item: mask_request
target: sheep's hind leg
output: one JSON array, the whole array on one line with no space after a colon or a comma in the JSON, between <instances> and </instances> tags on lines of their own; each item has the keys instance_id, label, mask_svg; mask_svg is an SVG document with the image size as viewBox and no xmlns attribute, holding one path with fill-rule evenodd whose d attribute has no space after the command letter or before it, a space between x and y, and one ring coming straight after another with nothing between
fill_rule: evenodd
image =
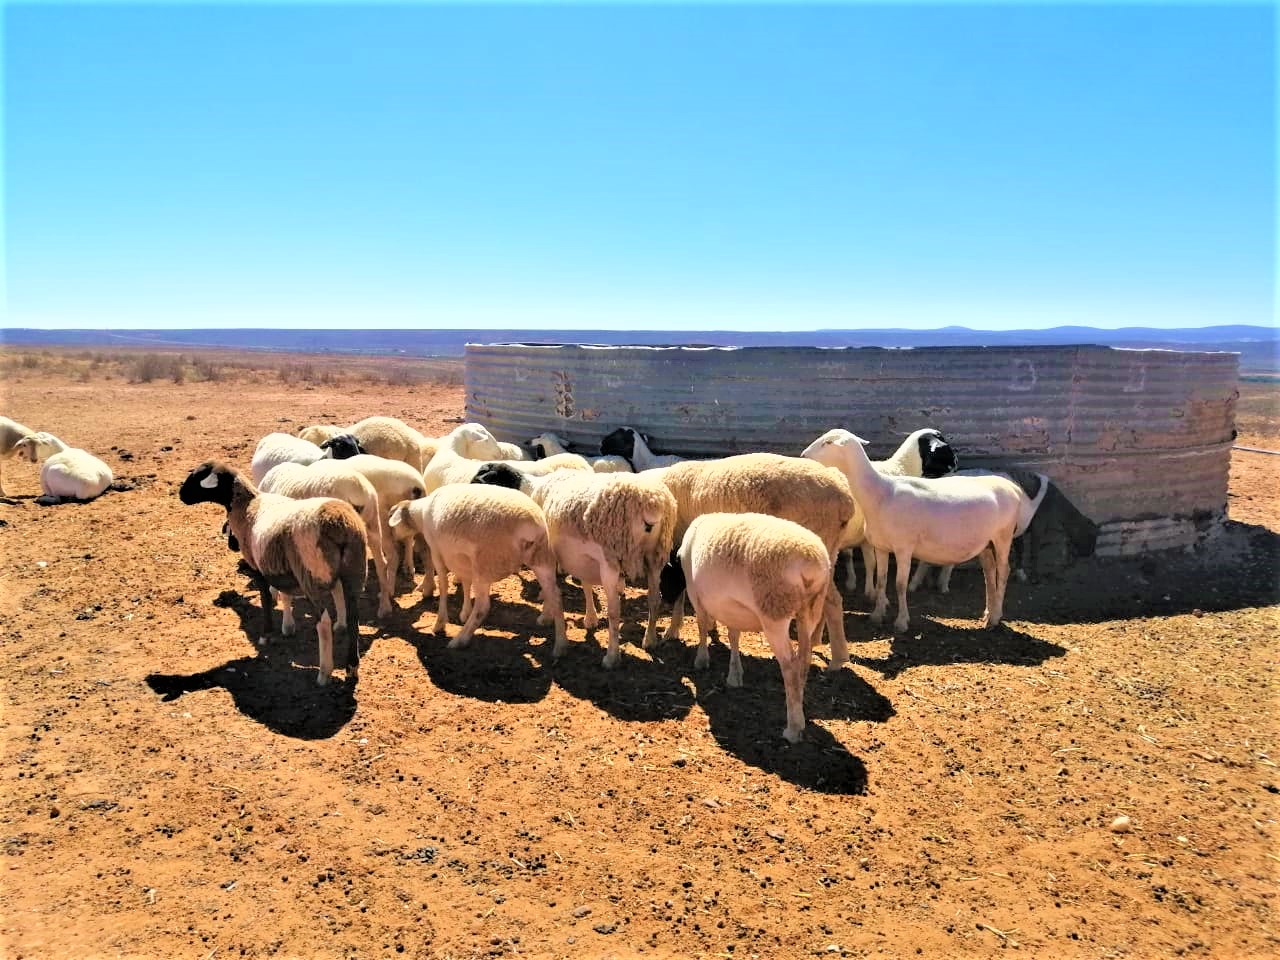
<instances>
[{"instance_id":1,"label":"sheep's hind leg","mask_svg":"<svg viewBox=\"0 0 1280 960\"><path fill-rule=\"evenodd\" d=\"M447 635L448 609L448 571L441 552L434 555L435 573L437 580L438 607L436 620L432 632L439 635Z\"/></svg>"},{"instance_id":2,"label":"sheep's hind leg","mask_svg":"<svg viewBox=\"0 0 1280 960\"><path fill-rule=\"evenodd\" d=\"M845 566L844 583L844 587L847 592L852 593L857 592L857 574L854 562L852 548L840 550L839 557Z\"/></svg>"},{"instance_id":3,"label":"sheep's hind leg","mask_svg":"<svg viewBox=\"0 0 1280 960\"><path fill-rule=\"evenodd\" d=\"M730 648L730 662L726 682L727 687L740 688L743 683L743 671L739 648L740 630L729 628L728 633L728 640Z\"/></svg>"},{"instance_id":4,"label":"sheep's hind leg","mask_svg":"<svg viewBox=\"0 0 1280 960\"><path fill-rule=\"evenodd\" d=\"M555 639L552 653L553 657L560 657L568 648L568 644L564 613L560 591L556 579L554 565L535 569L542 592L542 610L538 619L539 623L553 622L555 631Z\"/></svg>"},{"instance_id":5,"label":"sheep's hind leg","mask_svg":"<svg viewBox=\"0 0 1280 960\"><path fill-rule=\"evenodd\" d=\"M993 626L990 619L993 602L996 590L996 581L997 575L995 554L992 547L989 545L983 549L979 555L984 577L984 585L985 607L983 617L984 626L988 627Z\"/></svg>"},{"instance_id":6,"label":"sheep's hind leg","mask_svg":"<svg viewBox=\"0 0 1280 960\"><path fill-rule=\"evenodd\" d=\"M673 604L671 620L667 629L664 635L664 639L669 641L677 639L679 635L685 613L685 608L686 592L682 591Z\"/></svg>"},{"instance_id":7,"label":"sheep's hind leg","mask_svg":"<svg viewBox=\"0 0 1280 960\"><path fill-rule=\"evenodd\" d=\"M467 646L471 641L476 630L484 621L490 609L491 603L491 584L475 577L471 582L475 595L471 610L460 632L447 646L451 649L457 649Z\"/></svg>"},{"instance_id":8,"label":"sheep's hind leg","mask_svg":"<svg viewBox=\"0 0 1280 960\"><path fill-rule=\"evenodd\" d=\"M329 612L326 608L317 624L318 654L318 669L317 685L324 686L328 683L333 671L333 636L332 623Z\"/></svg>"},{"instance_id":9,"label":"sheep's hind leg","mask_svg":"<svg viewBox=\"0 0 1280 960\"><path fill-rule=\"evenodd\" d=\"M873 603L877 600L878 592L884 589L887 573L887 567L881 570L877 557L877 552L870 543L865 541L860 545L864 564L864 596L867 602Z\"/></svg>"},{"instance_id":10,"label":"sheep's hind leg","mask_svg":"<svg viewBox=\"0 0 1280 960\"><path fill-rule=\"evenodd\" d=\"M888 569L888 552L876 548L874 562L876 586L873 609L868 617L872 623L878 624L882 623L886 615L888 603L886 589Z\"/></svg>"},{"instance_id":11,"label":"sheep's hind leg","mask_svg":"<svg viewBox=\"0 0 1280 960\"><path fill-rule=\"evenodd\" d=\"M594 629L598 626L599 620L596 603L595 584L582 578L581 583L584 595L584 628L588 630Z\"/></svg>"},{"instance_id":12,"label":"sheep's hind leg","mask_svg":"<svg viewBox=\"0 0 1280 960\"><path fill-rule=\"evenodd\" d=\"M909 623L908 598L908 581L911 563L911 552L895 552L894 556L896 568L896 580L898 607L898 614L893 625L894 632L903 633L908 629Z\"/></svg>"},{"instance_id":13,"label":"sheep's hind leg","mask_svg":"<svg viewBox=\"0 0 1280 960\"><path fill-rule=\"evenodd\" d=\"M697 609L695 604L695 616L697 621L699 636L699 645L695 656L694 665L695 669L704 669L709 666L709 634L716 624L713 619Z\"/></svg>"},{"instance_id":14,"label":"sheep's hind leg","mask_svg":"<svg viewBox=\"0 0 1280 960\"><path fill-rule=\"evenodd\" d=\"M661 565L651 565L649 570L648 583L648 620L641 648L648 650L656 646L658 638L657 625L660 597L660 577Z\"/></svg>"},{"instance_id":15,"label":"sheep's hind leg","mask_svg":"<svg viewBox=\"0 0 1280 960\"><path fill-rule=\"evenodd\" d=\"M825 621L830 642L830 659L827 669L829 673L838 672L849 660L847 641L844 628L844 614L842 598L833 582L829 586L824 598L823 615L812 628L812 634L806 639L810 648L818 640Z\"/></svg>"},{"instance_id":16,"label":"sheep's hind leg","mask_svg":"<svg viewBox=\"0 0 1280 960\"><path fill-rule=\"evenodd\" d=\"M602 662L605 669L612 669L617 666L621 659L620 644L621 600L621 576L619 571L602 563L601 572L607 603L608 648Z\"/></svg>"},{"instance_id":17,"label":"sheep's hind leg","mask_svg":"<svg viewBox=\"0 0 1280 960\"><path fill-rule=\"evenodd\" d=\"M281 635L286 637L295 635L297 631L296 622L294 614L294 595L281 591L273 590L274 595L278 598L281 604L282 617L281 626Z\"/></svg>"},{"instance_id":18,"label":"sheep's hind leg","mask_svg":"<svg viewBox=\"0 0 1280 960\"><path fill-rule=\"evenodd\" d=\"M783 621L769 621L763 624L764 632L781 670L784 685L787 721L782 734L788 742L794 744L802 738L805 722L803 712L803 691L809 664L807 658L802 660L799 652L793 649L789 634L789 620ZM811 633L816 629L815 625L806 625Z\"/></svg>"},{"instance_id":19,"label":"sheep's hind leg","mask_svg":"<svg viewBox=\"0 0 1280 960\"><path fill-rule=\"evenodd\" d=\"M917 561L916 569L908 585L908 592L914 592L922 585L926 578L931 567L931 565L923 561Z\"/></svg>"}]
</instances>

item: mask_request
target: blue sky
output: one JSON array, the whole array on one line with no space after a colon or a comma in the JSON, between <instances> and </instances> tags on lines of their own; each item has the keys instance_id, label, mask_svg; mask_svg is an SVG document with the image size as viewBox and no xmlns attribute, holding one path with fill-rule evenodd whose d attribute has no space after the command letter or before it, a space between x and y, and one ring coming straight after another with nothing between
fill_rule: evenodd
<instances>
[{"instance_id":1,"label":"blue sky","mask_svg":"<svg viewBox=\"0 0 1280 960\"><path fill-rule=\"evenodd\" d=\"M1275 322L1275 9L1270 5L469 5L73 5L8 3L4 28L7 327L550 327L756 329L965 325L988 328Z\"/></svg>"}]
</instances>

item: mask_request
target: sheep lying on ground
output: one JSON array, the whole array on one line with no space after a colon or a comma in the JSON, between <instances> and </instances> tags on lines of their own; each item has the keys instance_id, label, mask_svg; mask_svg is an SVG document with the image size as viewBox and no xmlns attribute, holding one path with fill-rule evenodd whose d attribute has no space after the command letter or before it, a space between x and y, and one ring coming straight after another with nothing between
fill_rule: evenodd
<instances>
[{"instance_id":1,"label":"sheep lying on ground","mask_svg":"<svg viewBox=\"0 0 1280 960\"><path fill-rule=\"evenodd\" d=\"M909 435L890 458L871 462L884 475L934 478L948 475L957 469L958 461L954 450L939 431L933 428L923 428ZM852 547L861 547L864 565L865 586L864 591L868 602L875 597L874 551L865 540L861 512L857 511L848 529L841 551L845 566L845 587L850 593L857 590L857 577L853 562Z\"/></svg>"},{"instance_id":2,"label":"sheep lying on ground","mask_svg":"<svg viewBox=\"0 0 1280 960\"><path fill-rule=\"evenodd\" d=\"M683 458L673 455L661 455L653 453L648 446L648 438L633 427L626 426L615 429L601 440L600 448L602 456L622 456L635 472L669 466L683 461Z\"/></svg>"},{"instance_id":3,"label":"sheep lying on ground","mask_svg":"<svg viewBox=\"0 0 1280 960\"><path fill-rule=\"evenodd\" d=\"M319 674L316 682L326 684L333 670L332 625L336 620L345 629L350 646L347 667L348 680L356 681L359 660L358 601L365 580L367 543L364 525L351 505L329 497L294 500L277 494L261 493L233 467L212 460L194 468L178 492L183 504L210 502L225 507L230 535L239 546L251 576L261 595L263 620L259 642L261 646L272 630L273 588L280 591L290 612L293 593L301 592L322 615L317 625ZM285 627L292 628L291 615ZM345 611L337 609L345 601Z\"/></svg>"},{"instance_id":4,"label":"sheep lying on ground","mask_svg":"<svg viewBox=\"0 0 1280 960\"><path fill-rule=\"evenodd\" d=\"M1012 481L1018 486L1021 496L1018 522L1014 534L1015 541L1010 553L1016 549L1018 541L1027 529L1040 506L1050 486L1050 481L1045 475L1015 468L1002 471L996 471L974 468L961 471L951 475L956 477L1001 476ZM909 592L918 589L933 566L921 559L908 585ZM945 594L949 592L949 580L955 565L945 565L940 568L938 576L939 592ZM1011 563L1019 580L1025 581L1025 574Z\"/></svg>"},{"instance_id":5,"label":"sheep lying on ground","mask_svg":"<svg viewBox=\"0 0 1280 960\"><path fill-rule=\"evenodd\" d=\"M676 521L676 502L664 485L655 479L628 474L600 474L578 471L559 471L544 477L526 477L508 464L487 464L474 481L508 486L527 486L533 499L542 507L559 567L581 581L584 590L585 626L590 630L598 624L593 585L602 584L606 593L609 642L603 661L604 668L615 668L621 657L619 642L623 580L645 576L649 593L649 616L643 643L647 650L656 643L660 572L670 553Z\"/></svg>"},{"instance_id":6,"label":"sheep lying on ground","mask_svg":"<svg viewBox=\"0 0 1280 960\"><path fill-rule=\"evenodd\" d=\"M374 561L380 587L378 617L391 614L395 583L395 568L388 563L382 532L383 512L376 489L370 480L347 463L323 459L309 465L289 463L280 464L268 471L259 488L261 493L275 493L295 499L332 497L350 504L359 514L365 525L367 539Z\"/></svg>"},{"instance_id":7,"label":"sheep lying on ground","mask_svg":"<svg viewBox=\"0 0 1280 960\"><path fill-rule=\"evenodd\" d=\"M17 452L16 445L20 440L34 435L34 431L6 417L0 416L0 495L5 495L2 469L4 460L15 456Z\"/></svg>"},{"instance_id":8,"label":"sheep lying on ground","mask_svg":"<svg viewBox=\"0 0 1280 960\"><path fill-rule=\"evenodd\" d=\"M819 536L833 560L856 510L848 484L836 473L811 460L758 452L709 461L684 461L653 473L672 491L678 506L676 534L680 538L695 518L707 512L762 513L794 521ZM831 656L828 670L838 670L848 659L841 598L832 582L824 606L824 621L830 634ZM677 638L683 620L683 597L675 602L667 639Z\"/></svg>"},{"instance_id":9,"label":"sheep lying on ground","mask_svg":"<svg viewBox=\"0 0 1280 960\"><path fill-rule=\"evenodd\" d=\"M1016 484L1003 477L972 477L929 479L884 476L872 466L863 448L864 441L846 430L833 430L811 443L803 455L842 471L864 515L865 535L876 551L877 598L871 621L882 622L887 607L886 580L889 554L895 557L899 610L893 629L902 633L908 626L907 584L912 557L939 564L956 564L979 556L986 583L985 626L992 627L1000 623L1008 570L1009 551L1024 496Z\"/></svg>"},{"instance_id":10,"label":"sheep lying on ground","mask_svg":"<svg viewBox=\"0 0 1280 960\"><path fill-rule=\"evenodd\" d=\"M52 505L65 501L88 501L100 496L114 480L112 471L103 461L82 449L70 447L54 435L44 432L38 432L17 441L14 446L15 453L35 463L44 458L40 473L43 495L35 501L43 505Z\"/></svg>"},{"instance_id":11,"label":"sheep lying on ground","mask_svg":"<svg viewBox=\"0 0 1280 960\"><path fill-rule=\"evenodd\" d=\"M540 623L549 617L555 624L554 656L560 656L568 646L559 589L555 579L555 556L551 549L545 517L540 507L526 495L498 486L468 485L444 486L421 500L396 504L389 515L393 532L408 526L424 536L433 558L439 598L434 633L445 634L448 620L448 574L452 571L463 589L462 631L449 643L450 648L466 647L490 610L492 584L529 567L534 571L542 587L543 607ZM429 597L428 583L434 574L427 570L423 582L424 599Z\"/></svg>"},{"instance_id":12,"label":"sheep lying on ground","mask_svg":"<svg viewBox=\"0 0 1280 960\"><path fill-rule=\"evenodd\" d=\"M534 452L537 461L559 454L570 453L561 438L552 433L544 433L531 439L530 445ZM633 472L630 464L625 458L615 455L594 457L585 457L593 471L599 473Z\"/></svg>"},{"instance_id":13,"label":"sheep lying on ground","mask_svg":"<svg viewBox=\"0 0 1280 960\"><path fill-rule=\"evenodd\" d=\"M742 630L762 630L779 664L784 681L787 721L782 736L791 743L799 741L804 727L803 694L810 663L813 639L821 625L823 610L830 586L831 558L829 549L816 534L791 521L756 513L706 513L694 519L685 534L677 555L661 572L662 596L671 603L685 590L697 615L700 639L695 668L708 666L708 633L717 621L726 625L731 653L727 686L742 686L742 667L739 652L739 635ZM794 650L788 633L793 619L796 623L797 642Z\"/></svg>"},{"instance_id":14,"label":"sheep lying on ground","mask_svg":"<svg viewBox=\"0 0 1280 960\"><path fill-rule=\"evenodd\" d=\"M314 443L281 432L274 432L265 436L257 443L251 462L250 471L254 485L260 484L267 471L280 464L290 462L306 465L322 459L324 451Z\"/></svg>"}]
</instances>

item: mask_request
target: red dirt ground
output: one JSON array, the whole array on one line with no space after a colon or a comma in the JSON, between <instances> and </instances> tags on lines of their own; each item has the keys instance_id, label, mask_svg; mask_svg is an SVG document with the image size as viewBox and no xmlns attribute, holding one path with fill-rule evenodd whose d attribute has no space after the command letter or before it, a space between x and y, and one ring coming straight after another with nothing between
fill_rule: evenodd
<instances>
[{"instance_id":1,"label":"red dirt ground","mask_svg":"<svg viewBox=\"0 0 1280 960\"><path fill-rule=\"evenodd\" d=\"M1091 560L1040 586L1011 584L1006 627L979 632L980 575L959 570L950 597L921 596L909 635L895 639L869 624L859 599L846 602L855 665L829 680L815 667L808 684L806 741L785 745L780 672L757 637L744 638L745 687L726 689L727 649L714 645L711 670L692 670L695 624L652 656L638 648L643 599L631 591L623 667L601 670L602 634L583 633L581 593L566 589L573 651L552 664L547 629L536 626L531 577L507 581L472 649L450 652L428 631L434 615L404 583L391 621L363 626L361 680L317 689L312 626L259 650L250 638L259 603L221 538L216 507L182 507L174 493L191 466L216 455L246 465L256 439L270 430L385 413L440 433L463 411L459 386L307 386L274 381L132 385L11 369L1 397L5 414L100 453L131 488L83 506L37 507L37 468L6 461L8 500L0 508L0 617L4 618L1 951L6 958L455 957L990 957L1257 957L1276 954L1277 799L1276 639L1280 625L1280 458L1236 453L1229 526L1211 551L1131 561ZM1252 432L1240 440L1275 449L1277 432ZM1122 814L1131 832L1108 828Z\"/></svg>"}]
</instances>

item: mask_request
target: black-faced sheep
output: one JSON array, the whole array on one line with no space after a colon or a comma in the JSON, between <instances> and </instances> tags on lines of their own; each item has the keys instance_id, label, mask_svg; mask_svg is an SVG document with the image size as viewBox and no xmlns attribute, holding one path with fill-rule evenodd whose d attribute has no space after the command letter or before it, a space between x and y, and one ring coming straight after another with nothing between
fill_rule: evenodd
<instances>
[{"instance_id":1,"label":"black-faced sheep","mask_svg":"<svg viewBox=\"0 0 1280 960\"><path fill-rule=\"evenodd\" d=\"M261 645L272 631L272 587L288 597L301 592L322 615L317 625L319 672L317 683L326 684L333 670L332 624L339 619L338 598L345 600L345 615L341 617L349 641L348 678L355 682L359 661L358 602L365 581L367 542L363 522L349 503L329 498L294 500L275 494L260 494L254 485L234 468L215 460L196 466L183 483L178 494L183 504L214 503L225 508L229 536L238 546L262 599Z\"/></svg>"}]
</instances>

